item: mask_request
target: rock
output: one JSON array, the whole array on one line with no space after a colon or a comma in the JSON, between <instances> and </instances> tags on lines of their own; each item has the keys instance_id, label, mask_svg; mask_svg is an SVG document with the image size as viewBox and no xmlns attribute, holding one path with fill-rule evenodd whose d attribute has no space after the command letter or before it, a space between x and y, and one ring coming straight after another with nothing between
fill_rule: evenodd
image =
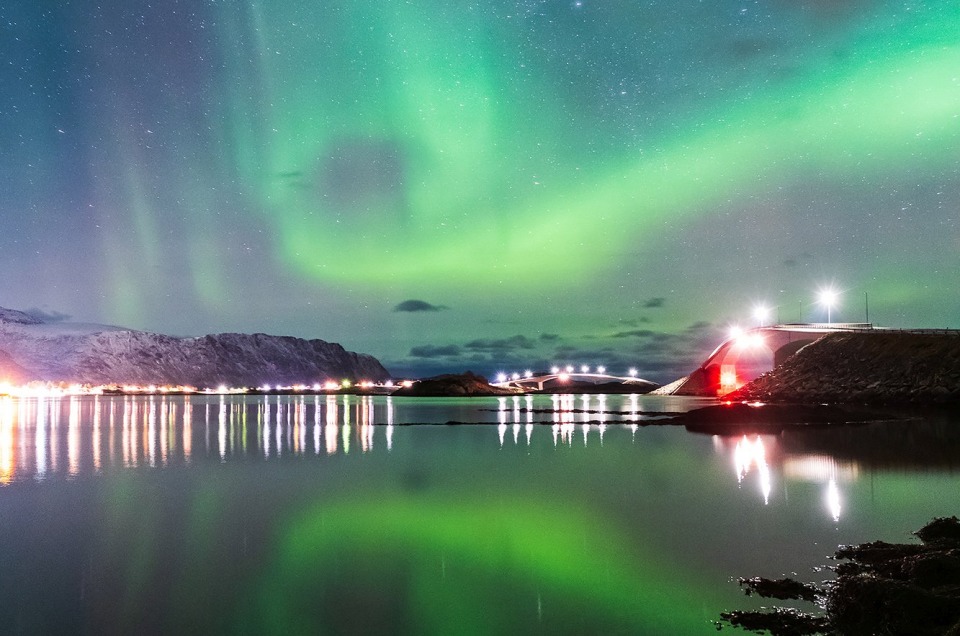
<instances>
[{"instance_id":1,"label":"rock","mask_svg":"<svg viewBox=\"0 0 960 636\"><path fill-rule=\"evenodd\" d=\"M826 599L824 615L819 615L777 608L771 611L739 611L723 613L721 618L732 626L751 630L766 629L776 635L813 634L895 634L921 636L960 635L960 524L956 517L936 519L916 533L924 544L894 544L878 541L855 546L845 546L837 550L836 558L848 560L836 568L837 579L821 588L787 579L779 581L752 579L747 582L747 592L780 599L817 600L822 596Z\"/></svg>"},{"instance_id":2,"label":"rock","mask_svg":"<svg viewBox=\"0 0 960 636\"><path fill-rule=\"evenodd\" d=\"M446 374L420 380L407 387L398 390L392 395L397 396L428 397L463 397L501 395L515 395L521 393L521 390L499 388L491 385L485 377L468 372L461 374Z\"/></svg>"}]
</instances>

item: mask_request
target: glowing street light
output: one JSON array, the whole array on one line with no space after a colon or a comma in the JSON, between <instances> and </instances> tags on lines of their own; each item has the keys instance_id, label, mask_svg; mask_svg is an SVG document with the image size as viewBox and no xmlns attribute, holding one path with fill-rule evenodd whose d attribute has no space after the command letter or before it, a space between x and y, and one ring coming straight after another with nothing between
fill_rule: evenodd
<instances>
[{"instance_id":1,"label":"glowing street light","mask_svg":"<svg viewBox=\"0 0 960 636\"><path fill-rule=\"evenodd\" d=\"M560 370L558 366L552 366L551 369L551 373L555 375L559 373Z\"/></svg>"},{"instance_id":2,"label":"glowing street light","mask_svg":"<svg viewBox=\"0 0 960 636\"><path fill-rule=\"evenodd\" d=\"M587 365L581 365L581 373L583 373L585 374L589 372L589 366Z\"/></svg>"},{"instance_id":3,"label":"glowing street light","mask_svg":"<svg viewBox=\"0 0 960 636\"><path fill-rule=\"evenodd\" d=\"M628 372L631 377L636 377L638 373L637 369L635 368L630 368Z\"/></svg>"},{"instance_id":4,"label":"glowing street light","mask_svg":"<svg viewBox=\"0 0 960 636\"><path fill-rule=\"evenodd\" d=\"M832 321L831 310L836 303L839 295L833 288L827 288L820 291L818 297L818 302L827 308L828 318L827 322L829 325Z\"/></svg>"},{"instance_id":5,"label":"glowing street light","mask_svg":"<svg viewBox=\"0 0 960 636\"><path fill-rule=\"evenodd\" d=\"M606 372L606 368L603 366L598 366L597 369L597 373L599 374L603 374Z\"/></svg>"},{"instance_id":6,"label":"glowing street light","mask_svg":"<svg viewBox=\"0 0 960 636\"><path fill-rule=\"evenodd\" d=\"M754 308L754 316L757 320L760 327L764 327L766 322L770 315L770 309L764 305L759 305Z\"/></svg>"}]
</instances>

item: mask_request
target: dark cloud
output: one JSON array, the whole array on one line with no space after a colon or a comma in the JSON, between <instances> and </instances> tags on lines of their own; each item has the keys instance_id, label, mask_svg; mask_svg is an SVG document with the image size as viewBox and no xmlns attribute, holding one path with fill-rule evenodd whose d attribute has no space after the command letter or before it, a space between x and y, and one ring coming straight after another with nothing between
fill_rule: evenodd
<instances>
[{"instance_id":1,"label":"dark cloud","mask_svg":"<svg viewBox=\"0 0 960 636\"><path fill-rule=\"evenodd\" d=\"M535 348L535 342L523 335L517 335L512 337L504 339L479 339L468 342L463 346L467 349L493 353L501 353L517 349L531 349Z\"/></svg>"},{"instance_id":2,"label":"dark cloud","mask_svg":"<svg viewBox=\"0 0 960 636\"><path fill-rule=\"evenodd\" d=\"M614 338L625 338L630 337L645 338L653 336L655 332L645 329L636 329L634 330L624 331L618 332L613 335Z\"/></svg>"},{"instance_id":3,"label":"dark cloud","mask_svg":"<svg viewBox=\"0 0 960 636\"><path fill-rule=\"evenodd\" d=\"M436 312L448 309L448 307L441 305L435 305L422 300L410 299L402 302L395 306L393 310L395 312L408 312L412 313L417 312Z\"/></svg>"},{"instance_id":4,"label":"dark cloud","mask_svg":"<svg viewBox=\"0 0 960 636\"><path fill-rule=\"evenodd\" d=\"M544 333L539 336L539 340L546 342L551 342L558 341L561 337L557 334L548 333Z\"/></svg>"},{"instance_id":5,"label":"dark cloud","mask_svg":"<svg viewBox=\"0 0 960 636\"><path fill-rule=\"evenodd\" d=\"M722 334L710 322L700 321L691 324L677 334L647 330L623 331L613 337L580 338L575 341L539 337L534 339L519 335L504 339L476 339L465 344L425 345L414 347L406 358L385 362L389 368L400 376L425 377L442 373L458 373L471 369L491 377L497 373L519 372L525 369L546 370L555 365L604 365L613 375L626 375L631 368L637 369L639 377L659 383L671 382L697 368L722 339ZM552 344L550 353L537 350L546 344Z\"/></svg>"},{"instance_id":6,"label":"dark cloud","mask_svg":"<svg viewBox=\"0 0 960 636\"><path fill-rule=\"evenodd\" d=\"M428 358L455 357L460 355L461 351L460 347L456 345L445 345L441 346L433 345L422 345L411 348L409 355L416 358Z\"/></svg>"},{"instance_id":7,"label":"dark cloud","mask_svg":"<svg viewBox=\"0 0 960 636\"><path fill-rule=\"evenodd\" d=\"M24 310L24 313L31 317L46 323L50 323L63 322L68 320L72 317L71 315L56 311L47 311L37 308L32 308L30 309Z\"/></svg>"},{"instance_id":8,"label":"dark cloud","mask_svg":"<svg viewBox=\"0 0 960 636\"><path fill-rule=\"evenodd\" d=\"M639 318L627 319L620 319L617 323L613 324L613 327L617 327L638 328L642 324L646 324L650 322L650 319L647 317L637 317Z\"/></svg>"},{"instance_id":9,"label":"dark cloud","mask_svg":"<svg viewBox=\"0 0 960 636\"><path fill-rule=\"evenodd\" d=\"M666 301L665 297L653 297L648 299L641 305L645 308L660 308L664 306Z\"/></svg>"},{"instance_id":10,"label":"dark cloud","mask_svg":"<svg viewBox=\"0 0 960 636\"><path fill-rule=\"evenodd\" d=\"M710 322L700 321L691 324L678 333L669 333L643 329L621 331L613 335L618 344L611 346L598 346L594 340L583 338L580 346L567 343L555 347L550 364L605 365L611 374L626 374L629 369L636 368L640 377L656 382L665 383L678 379L699 366L723 337Z\"/></svg>"},{"instance_id":11,"label":"dark cloud","mask_svg":"<svg viewBox=\"0 0 960 636\"><path fill-rule=\"evenodd\" d=\"M803 253L789 257L783 260L782 263L785 267L792 268L802 264L810 263L813 259L813 255L808 252L803 252Z\"/></svg>"}]
</instances>

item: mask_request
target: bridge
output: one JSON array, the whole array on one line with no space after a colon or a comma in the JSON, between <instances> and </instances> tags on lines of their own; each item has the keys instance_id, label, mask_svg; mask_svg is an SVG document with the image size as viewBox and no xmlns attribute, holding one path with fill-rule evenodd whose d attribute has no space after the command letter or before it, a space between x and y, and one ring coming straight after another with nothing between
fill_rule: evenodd
<instances>
[{"instance_id":1,"label":"bridge","mask_svg":"<svg viewBox=\"0 0 960 636\"><path fill-rule=\"evenodd\" d=\"M490 383L494 386L508 388L518 388L526 390L536 389L542 392L549 381L558 386L572 382L589 382L594 384L609 383L615 382L652 388L659 386L655 383L633 376L617 376L596 372L569 372L559 371L555 372L533 374L523 377L513 377L502 381Z\"/></svg>"},{"instance_id":2,"label":"bridge","mask_svg":"<svg viewBox=\"0 0 960 636\"><path fill-rule=\"evenodd\" d=\"M841 332L862 332L877 329L870 323L792 323L753 328L732 335L718 346L694 372L682 379L658 389L655 393L673 395L714 397L734 391L763 372L771 370L802 348L828 333Z\"/></svg>"}]
</instances>

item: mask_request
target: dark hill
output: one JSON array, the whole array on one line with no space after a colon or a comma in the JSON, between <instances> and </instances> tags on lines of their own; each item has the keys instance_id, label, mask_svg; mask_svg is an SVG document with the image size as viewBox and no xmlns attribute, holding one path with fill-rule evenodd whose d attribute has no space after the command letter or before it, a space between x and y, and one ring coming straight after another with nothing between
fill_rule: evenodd
<instances>
[{"instance_id":1,"label":"dark hill","mask_svg":"<svg viewBox=\"0 0 960 636\"><path fill-rule=\"evenodd\" d=\"M399 396L422 397L457 397L503 395L516 395L519 391L492 386L485 377L468 372L461 374L446 374L417 381L410 386L399 389L392 395Z\"/></svg>"},{"instance_id":2,"label":"dark hill","mask_svg":"<svg viewBox=\"0 0 960 636\"><path fill-rule=\"evenodd\" d=\"M778 367L724 398L732 400L757 400L767 402L820 402L876 404L960 404L960 332L945 331L934 333L887 331L871 331L828 334L801 349Z\"/></svg>"}]
</instances>

